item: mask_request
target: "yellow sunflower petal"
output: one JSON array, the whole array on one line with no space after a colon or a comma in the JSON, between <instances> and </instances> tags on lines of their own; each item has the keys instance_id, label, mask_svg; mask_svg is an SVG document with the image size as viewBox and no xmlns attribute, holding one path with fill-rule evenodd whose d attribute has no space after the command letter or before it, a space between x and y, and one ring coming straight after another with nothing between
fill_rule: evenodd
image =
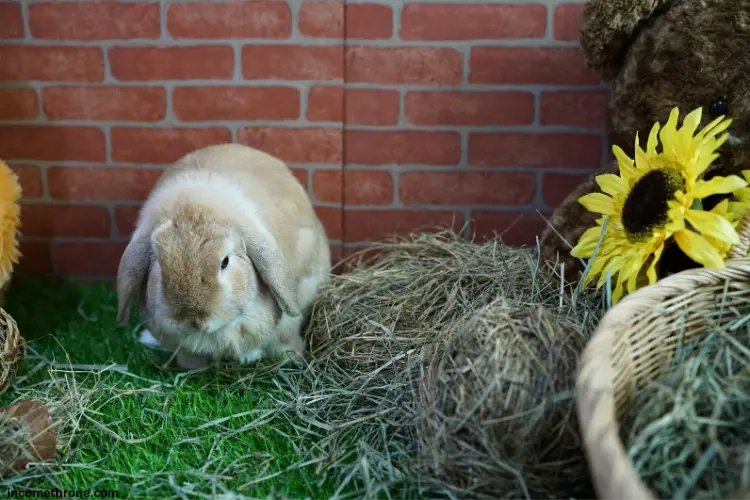
<instances>
[{"instance_id":1,"label":"yellow sunflower petal","mask_svg":"<svg viewBox=\"0 0 750 500\"><path fill-rule=\"evenodd\" d=\"M600 188L603 192L614 197L617 195L626 195L629 187L627 182L619 176L612 174L603 174L596 177L596 181Z\"/></svg>"},{"instance_id":2,"label":"yellow sunflower petal","mask_svg":"<svg viewBox=\"0 0 750 500\"><path fill-rule=\"evenodd\" d=\"M731 175L725 177L717 176L708 181L700 180L696 182L692 193L695 198L704 198L716 194L726 194L731 193L748 185L747 181L735 175Z\"/></svg>"},{"instance_id":3,"label":"yellow sunflower petal","mask_svg":"<svg viewBox=\"0 0 750 500\"><path fill-rule=\"evenodd\" d=\"M638 255L634 255L625 270L625 274L627 278L626 288L629 294L635 291L637 279L643 266L646 257L645 252Z\"/></svg>"},{"instance_id":4,"label":"yellow sunflower petal","mask_svg":"<svg viewBox=\"0 0 750 500\"><path fill-rule=\"evenodd\" d=\"M702 234L730 244L737 244L741 242L738 234L730 222L725 218L718 214L710 212L690 209L686 211L685 217L693 226L698 231Z\"/></svg>"},{"instance_id":5,"label":"yellow sunflower petal","mask_svg":"<svg viewBox=\"0 0 750 500\"><path fill-rule=\"evenodd\" d=\"M657 247L653 253L651 262L647 271L648 284L655 284L658 278L656 270L658 263L664 248L664 244L662 243Z\"/></svg>"},{"instance_id":6,"label":"yellow sunflower petal","mask_svg":"<svg viewBox=\"0 0 750 500\"><path fill-rule=\"evenodd\" d=\"M659 133L660 141L661 139L663 153L672 156L676 156L675 148L674 150L677 128L677 123L679 115L679 111L678 108L673 108L666 123Z\"/></svg>"},{"instance_id":7,"label":"yellow sunflower petal","mask_svg":"<svg viewBox=\"0 0 750 500\"><path fill-rule=\"evenodd\" d=\"M690 178L696 178L703 174L708 167L719 158L719 154L711 154L709 155L701 155L685 170L689 170L689 174Z\"/></svg>"},{"instance_id":8,"label":"yellow sunflower petal","mask_svg":"<svg viewBox=\"0 0 750 500\"><path fill-rule=\"evenodd\" d=\"M591 193L581 197L578 200L586 209L592 212L599 213L606 215L613 215L616 213L614 201L611 197L601 193Z\"/></svg>"},{"instance_id":9,"label":"yellow sunflower petal","mask_svg":"<svg viewBox=\"0 0 750 500\"><path fill-rule=\"evenodd\" d=\"M611 148L619 166L620 176L628 182L634 179L636 175L636 172L634 166L634 160L629 157L619 146L615 145Z\"/></svg>"},{"instance_id":10,"label":"yellow sunflower petal","mask_svg":"<svg viewBox=\"0 0 750 500\"><path fill-rule=\"evenodd\" d=\"M702 107L698 107L692 111L687 114L683 121L683 125L681 131L688 132L691 137L694 135L697 129L700 124L702 117Z\"/></svg>"},{"instance_id":11,"label":"yellow sunflower petal","mask_svg":"<svg viewBox=\"0 0 750 500\"><path fill-rule=\"evenodd\" d=\"M725 264L717 249L712 246L705 238L689 230L683 230L675 234L675 241L683 252L694 261L708 268L721 269L725 268Z\"/></svg>"},{"instance_id":12,"label":"yellow sunflower petal","mask_svg":"<svg viewBox=\"0 0 750 500\"><path fill-rule=\"evenodd\" d=\"M599 242L601 236L602 226L596 226L589 229L582 234L577 244L570 252L571 256L578 258L590 258Z\"/></svg>"},{"instance_id":13,"label":"yellow sunflower petal","mask_svg":"<svg viewBox=\"0 0 750 500\"><path fill-rule=\"evenodd\" d=\"M618 275L617 282L612 294L612 303L615 304L621 299L624 293L624 286L623 288L624 276L622 269Z\"/></svg>"},{"instance_id":14,"label":"yellow sunflower petal","mask_svg":"<svg viewBox=\"0 0 750 500\"><path fill-rule=\"evenodd\" d=\"M653 170L657 167L651 163L651 159L643 149L638 145L636 145L635 152L635 165L640 174L643 175L643 173Z\"/></svg>"},{"instance_id":15,"label":"yellow sunflower petal","mask_svg":"<svg viewBox=\"0 0 750 500\"><path fill-rule=\"evenodd\" d=\"M697 134L697 138L703 139L709 137L714 137L724 131L728 128L732 121L731 119L728 119L724 116L719 116L712 121Z\"/></svg>"},{"instance_id":16,"label":"yellow sunflower petal","mask_svg":"<svg viewBox=\"0 0 750 500\"><path fill-rule=\"evenodd\" d=\"M648 138L647 145L647 154L650 156L654 156L657 154L656 149L658 142L658 134L660 129L660 125L657 121L652 128Z\"/></svg>"}]
</instances>

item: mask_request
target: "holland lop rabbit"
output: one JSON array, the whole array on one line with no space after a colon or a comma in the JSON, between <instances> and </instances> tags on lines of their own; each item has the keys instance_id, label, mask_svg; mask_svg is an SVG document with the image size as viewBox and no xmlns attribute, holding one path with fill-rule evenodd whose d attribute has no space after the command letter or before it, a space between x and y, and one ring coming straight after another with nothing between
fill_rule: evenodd
<instances>
[{"instance_id":1,"label":"holland lop rabbit","mask_svg":"<svg viewBox=\"0 0 750 500\"><path fill-rule=\"evenodd\" d=\"M327 236L306 192L282 161L256 149L236 144L223 144L204 148L186 155L165 171L143 205L131 240L121 257L117 280L118 309L117 323L126 322L134 297L141 301L146 326L155 339L165 347L176 352L178 365L187 369L202 368L213 360L226 359L247 363L290 350L302 354L305 348L301 332L318 289L329 280L331 265Z\"/></svg>"}]
</instances>

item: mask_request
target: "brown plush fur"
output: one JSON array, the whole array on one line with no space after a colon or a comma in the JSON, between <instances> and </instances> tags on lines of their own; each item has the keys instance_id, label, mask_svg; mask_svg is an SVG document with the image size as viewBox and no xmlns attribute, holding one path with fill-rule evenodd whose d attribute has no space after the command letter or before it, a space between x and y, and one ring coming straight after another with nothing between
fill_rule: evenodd
<instances>
[{"instance_id":1,"label":"brown plush fur","mask_svg":"<svg viewBox=\"0 0 750 500\"><path fill-rule=\"evenodd\" d=\"M750 0L593 0L585 5L580 42L590 67L608 83L611 89L610 112L617 145L632 157L636 131L643 146L654 122L665 123L672 109L679 106L681 117L696 108L703 107L703 127L713 119L712 104L719 98L724 98L728 104L728 117L734 120L729 130L730 137L720 151L721 157L708 171L707 177L737 173L746 167L750 150L750 60ZM550 221L554 228L545 230L541 239L542 258L553 263L565 263L566 276L576 280L583 268L581 261L569 255L570 248L560 237L575 245L583 232L594 224L596 216L588 213L576 200L581 196L599 189L591 177L573 192L555 211ZM605 170L617 168L610 164Z\"/></svg>"}]
</instances>

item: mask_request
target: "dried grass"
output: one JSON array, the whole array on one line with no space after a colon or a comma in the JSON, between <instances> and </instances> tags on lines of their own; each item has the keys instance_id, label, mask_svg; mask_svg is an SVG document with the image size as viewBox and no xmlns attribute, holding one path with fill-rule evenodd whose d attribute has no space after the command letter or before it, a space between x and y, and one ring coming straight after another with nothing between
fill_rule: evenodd
<instances>
[{"instance_id":1,"label":"dried grass","mask_svg":"<svg viewBox=\"0 0 750 500\"><path fill-rule=\"evenodd\" d=\"M744 289L736 293L725 293L715 301L721 305L714 310L699 312L712 328L706 337L681 344L664 375L650 383L636 395L621 431L633 465L645 484L660 498L748 498L750 491L750 347L750 304Z\"/></svg>"},{"instance_id":2,"label":"dried grass","mask_svg":"<svg viewBox=\"0 0 750 500\"><path fill-rule=\"evenodd\" d=\"M229 486L226 471L213 470L214 457L195 475L205 487L186 488L175 482L168 464L156 474L140 475L101 470L101 477L119 481L138 495L169 491L180 498L213 498L221 492L237 497L296 469L316 468L320 484L333 477L340 486L333 498L520 497L593 497L577 435L572 394L577 356L605 308L601 295L578 295L560 276L541 267L533 250L503 246L498 239L473 244L451 231L419 234L374 246L379 260L361 261L370 251L350 258L361 263L354 271L337 276L317 299L307 331L310 352L302 366L264 363L251 367L225 367L224 391L264 393L272 400L253 411L202 423L200 429L214 439L231 440L239 435L269 428L289 442L299 460L285 469L259 474L246 484ZM75 437L84 425L93 426L122 443L137 444L150 436L119 435L117 422L105 422L98 409L107 401L147 394L165 399L187 374L175 374L170 380L146 382L148 389L120 387L108 377L131 378L126 367L68 366L37 359L38 365L15 381L19 399L34 397L47 405L58 428L58 461L54 464L39 464L17 482L33 480L33 473L51 480L77 467L98 471L98 463L80 463L75 456ZM46 368L50 379L36 385L27 384L29 375ZM241 417L243 425L228 427L227 420Z\"/></svg>"},{"instance_id":3,"label":"dried grass","mask_svg":"<svg viewBox=\"0 0 750 500\"><path fill-rule=\"evenodd\" d=\"M601 296L576 297L557 275L541 270L532 250L503 246L498 239L479 244L467 242L451 232L421 234L376 246L377 261L360 261L353 272L336 277L317 299L308 330L311 358L308 367L288 383L298 391L294 402L286 406L319 437L306 455L324 469L341 475L357 486L357 495L369 497L439 494L464 498L518 496L529 498L569 496L578 492L591 496L585 463L577 434L572 393L577 357L604 308ZM373 250L351 257L359 260Z\"/></svg>"},{"instance_id":4,"label":"dried grass","mask_svg":"<svg viewBox=\"0 0 750 500\"><path fill-rule=\"evenodd\" d=\"M500 298L475 313L464 318L451 328L441 353L433 358L421 387L419 436L425 477L433 478L435 484L462 498L557 498L561 496L588 496L592 491L573 405L575 361L585 346L585 337L580 323L541 306L525 306L504 298Z\"/></svg>"}]
</instances>

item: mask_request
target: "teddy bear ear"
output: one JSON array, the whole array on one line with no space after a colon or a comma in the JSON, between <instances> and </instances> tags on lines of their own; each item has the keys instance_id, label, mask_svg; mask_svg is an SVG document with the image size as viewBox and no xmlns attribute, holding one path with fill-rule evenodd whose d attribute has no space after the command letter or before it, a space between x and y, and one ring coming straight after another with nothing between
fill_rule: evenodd
<instances>
[{"instance_id":1,"label":"teddy bear ear","mask_svg":"<svg viewBox=\"0 0 750 500\"><path fill-rule=\"evenodd\" d=\"M651 18L661 14L668 9L674 0L591 0L584 5L582 25L580 35L580 45L586 57L589 67L599 75L604 81L610 81L617 77L624 61L628 49L640 29Z\"/></svg>"}]
</instances>

